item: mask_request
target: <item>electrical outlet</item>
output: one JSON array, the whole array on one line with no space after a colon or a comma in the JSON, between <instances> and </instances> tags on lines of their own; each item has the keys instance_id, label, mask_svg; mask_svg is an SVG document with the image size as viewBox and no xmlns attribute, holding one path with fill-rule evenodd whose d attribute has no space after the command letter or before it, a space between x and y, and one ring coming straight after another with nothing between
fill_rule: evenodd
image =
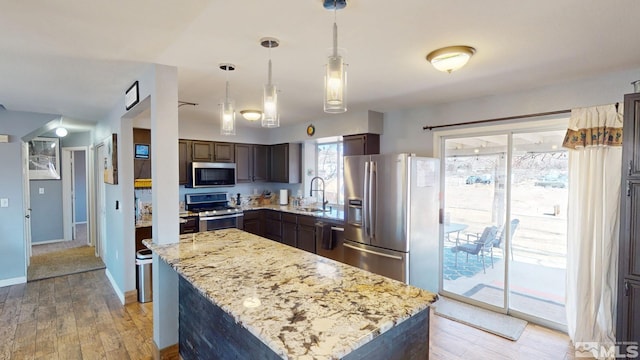
<instances>
[{"instance_id":1,"label":"electrical outlet","mask_svg":"<svg viewBox=\"0 0 640 360\"><path fill-rule=\"evenodd\" d=\"M39 191L39 194L44 194L45 193L45 189L41 187L38 191Z\"/></svg>"},{"instance_id":2,"label":"electrical outlet","mask_svg":"<svg viewBox=\"0 0 640 360\"><path fill-rule=\"evenodd\" d=\"M0 207L1 207L5 208L9 206L9 199L7 198L4 198L0 199Z\"/></svg>"}]
</instances>

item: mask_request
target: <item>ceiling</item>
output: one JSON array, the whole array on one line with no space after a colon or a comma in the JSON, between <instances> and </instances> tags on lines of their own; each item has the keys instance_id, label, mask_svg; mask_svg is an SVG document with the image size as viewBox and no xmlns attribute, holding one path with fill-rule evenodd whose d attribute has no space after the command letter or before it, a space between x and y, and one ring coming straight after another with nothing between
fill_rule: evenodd
<instances>
[{"instance_id":1,"label":"ceiling","mask_svg":"<svg viewBox=\"0 0 640 360\"><path fill-rule=\"evenodd\" d=\"M95 122L105 117L148 63L166 64L178 67L179 100L200 104L180 107L180 120L218 121L217 105L224 96L224 83L227 74L218 68L218 63L229 62L237 66L229 76L231 94L238 110L261 107L262 87L266 81L269 51L258 44L261 37L270 36L280 39L280 47L271 50L274 83L279 86L281 124L286 125L326 117L322 110L323 68L331 43L333 12L324 9L321 0L235 1L117 0L96 2L83 0L49 0L40 2L26 1L5 1L0 12L0 103L10 110L61 114L68 118ZM346 8L337 12L340 46L347 50L349 111L374 110L383 112L399 108L439 103L534 88L623 69L640 67L640 44L635 39L640 0L591 1L587 4L582 0L544 1L512 1L350 0ZM426 54L437 48L451 45L470 45L478 50L466 67L451 74L436 71L425 59Z\"/></svg>"}]
</instances>

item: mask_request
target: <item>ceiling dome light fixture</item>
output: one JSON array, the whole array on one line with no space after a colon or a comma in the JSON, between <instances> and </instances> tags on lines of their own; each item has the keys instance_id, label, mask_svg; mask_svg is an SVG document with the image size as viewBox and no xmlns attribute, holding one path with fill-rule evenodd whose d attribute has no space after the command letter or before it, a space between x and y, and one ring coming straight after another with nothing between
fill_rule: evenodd
<instances>
[{"instance_id":1,"label":"ceiling dome light fixture","mask_svg":"<svg viewBox=\"0 0 640 360\"><path fill-rule=\"evenodd\" d=\"M323 5L325 9L334 10L334 16L332 53L329 55L326 66L326 72L324 82L324 112L329 113L343 113L347 111L347 74L346 70L348 65L344 63L344 58L338 52L338 31L336 19L337 10L342 9L346 6L346 0L325 0Z\"/></svg>"},{"instance_id":2,"label":"ceiling dome light fixture","mask_svg":"<svg viewBox=\"0 0 640 360\"><path fill-rule=\"evenodd\" d=\"M225 92L225 97L220 106L220 110L221 132L222 135L235 135L235 109L233 100L229 99L229 88L228 73L235 70L235 65L228 63L223 63L219 65L220 69L227 72L227 78Z\"/></svg>"},{"instance_id":3,"label":"ceiling dome light fixture","mask_svg":"<svg viewBox=\"0 0 640 360\"><path fill-rule=\"evenodd\" d=\"M468 46L461 45L459 46L452 46L438 49L431 52L425 57L437 70L450 73L463 67L468 62L472 55L476 52L475 48Z\"/></svg>"},{"instance_id":4,"label":"ceiling dome light fixture","mask_svg":"<svg viewBox=\"0 0 640 360\"><path fill-rule=\"evenodd\" d=\"M261 39L260 40L260 45L269 49L268 76L268 83L264 85L263 100L263 108L262 127L270 128L279 127L278 99L277 98L277 87L272 84L272 72L271 49L279 46L279 42L277 38L266 37Z\"/></svg>"},{"instance_id":5,"label":"ceiling dome light fixture","mask_svg":"<svg viewBox=\"0 0 640 360\"><path fill-rule=\"evenodd\" d=\"M244 110L240 111L240 113L246 120L251 121L256 121L261 119L263 115L261 111L259 110Z\"/></svg>"},{"instance_id":6,"label":"ceiling dome light fixture","mask_svg":"<svg viewBox=\"0 0 640 360\"><path fill-rule=\"evenodd\" d=\"M57 127L59 128L56 128L55 132L58 137L64 137L68 134L68 130L66 128L62 127Z\"/></svg>"},{"instance_id":7,"label":"ceiling dome light fixture","mask_svg":"<svg viewBox=\"0 0 640 360\"><path fill-rule=\"evenodd\" d=\"M62 115L59 119L59 124L55 131L55 134L59 137L64 137L68 134L68 130L64 127L62 125Z\"/></svg>"}]
</instances>

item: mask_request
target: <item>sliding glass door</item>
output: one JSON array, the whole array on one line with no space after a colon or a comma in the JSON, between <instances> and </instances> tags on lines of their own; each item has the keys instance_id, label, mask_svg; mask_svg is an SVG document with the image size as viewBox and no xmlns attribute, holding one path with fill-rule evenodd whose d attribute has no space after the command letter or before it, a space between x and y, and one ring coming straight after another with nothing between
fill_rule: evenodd
<instances>
[{"instance_id":1,"label":"sliding glass door","mask_svg":"<svg viewBox=\"0 0 640 360\"><path fill-rule=\"evenodd\" d=\"M559 130L538 130L522 132L506 131L499 133L444 137L441 144L444 203L442 254L442 292L457 299L505 313L512 313L547 324L552 323L561 328L566 322L564 316L564 280L566 252L567 154L561 147L564 132Z\"/></svg>"},{"instance_id":2,"label":"sliding glass door","mask_svg":"<svg viewBox=\"0 0 640 360\"><path fill-rule=\"evenodd\" d=\"M506 195L505 191L507 146L508 139L506 135L483 136L449 139L445 141L444 173L445 195L445 203L443 255L443 290L468 298L502 308L504 307L504 288L503 283L505 267L504 255L501 250L501 244L496 246L497 228L504 222L506 211Z\"/></svg>"}]
</instances>

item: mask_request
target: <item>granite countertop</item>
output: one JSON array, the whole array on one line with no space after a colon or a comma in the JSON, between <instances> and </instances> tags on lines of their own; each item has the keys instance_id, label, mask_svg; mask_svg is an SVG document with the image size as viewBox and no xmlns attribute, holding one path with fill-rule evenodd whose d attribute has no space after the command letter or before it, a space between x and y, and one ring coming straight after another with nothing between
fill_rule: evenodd
<instances>
[{"instance_id":1,"label":"granite countertop","mask_svg":"<svg viewBox=\"0 0 640 360\"><path fill-rule=\"evenodd\" d=\"M305 356L320 359L333 359L342 357L426 308L437 299L437 295L415 287L236 229L214 231L182 235L177 244L157 245L146 240L142 241L196 288L206 298L232 316L237 324L245 328L283 358L297 358Z\"/></svg>"},{"instance_id":2,"label":"granite countertop","mask_svg":"<svg viewBox=\"0 0 640 360\"><path fill-rule=\"evenodd\" d=\"M304 209L316 208L314 206L310 206L296 207L288 205L284 206L278 205L246 205L241 208L246 211L253 210L267 209L297 214L310 216L318 218L322 218L332 220L344 221L344 212L341 205L340 207L332 206L330 211L309 211Z\"/></svg>"},{"instance_id":3,"label":"granite countertop","mask_svg":"<svg viewBox=\"0 0 640 360\"><path fill-rule=\"evenodd\" d=\"M148 227L152 227L152 215L150 214L148 215L144 215L139 219L136 220L135 225L136 228ZM190 216L195 216L199 215L197 213L187 212L180 212L179 218L179 222L180 224L188 222L186 221L188 220L182 218Z\"/></svg>"}]
</instances>

